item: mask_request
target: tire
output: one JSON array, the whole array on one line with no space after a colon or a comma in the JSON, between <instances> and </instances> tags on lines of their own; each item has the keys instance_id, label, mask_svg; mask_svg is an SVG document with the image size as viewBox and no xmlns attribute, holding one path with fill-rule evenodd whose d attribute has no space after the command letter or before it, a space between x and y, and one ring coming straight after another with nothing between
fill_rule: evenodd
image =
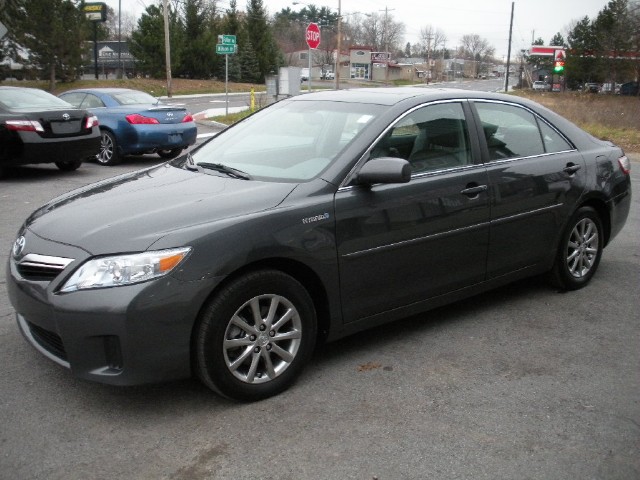
<instances>
[{"instance_id":1,"label":"tire","mask_svg":"<svg viewBox=\"0 0 640 480\"><path fill-rule=\"evenodd\" d=\"M553 285L564 290L574 290L579 289L587 285L595 273L600 261L604 244L603 229L601 220L597 212L592 207L582 207L572 216L562 237L551 274L551 280Z\"/></svg>"},{"instance_id":2,"label":"tire","mask_svg":"<svg viewBox=\"0 0 640 480\"><path fill-rule=\"evenodd\" d=\"M62 171L67 171L65 172L77 170L81 165L82 164L82 160L72 160L68 161L65 161L55 162L55 165Z\"/></svg>"},{"instance_id":3,"label":"tire","mask_svg":"<svg viewBox=\"0 0 640 480\"><path fill-rule=\"evenodd\" d=\"M105 166L111 166L116 165L121 162L121 157L118 151L118 145L115 136L110 131L102 130L101 133L101 141L100 150L96 157L98 163Z\"/></svg>"},{"instance_id":4,"label":"tire","mask_svg":"<svg viewBox=\"0 0 640 480\"><path fill-rule=\"evenodd\" d=\"M181 151L182 152L183 148L174 148L176 149L166 150L158 150L157 153L161 158L166 159L171 159L175 158L180 155Z\"/></svg>"},{"instance_id":5,"label":"tire","mask_svg":"<svg viewBox=\"0 0 640 480\"><path fill-rule=\"evenodd\" d=\"M232 282L216 295L203 309L196 327L194 339L195 367L200 380L212 390L230 399L244 401L257 401L280 393L291 385L311 356L316 338L316 315L312 300L303 286L291 276L275 270L263 270L250 273Z\"/></svg>"}]
</instances>

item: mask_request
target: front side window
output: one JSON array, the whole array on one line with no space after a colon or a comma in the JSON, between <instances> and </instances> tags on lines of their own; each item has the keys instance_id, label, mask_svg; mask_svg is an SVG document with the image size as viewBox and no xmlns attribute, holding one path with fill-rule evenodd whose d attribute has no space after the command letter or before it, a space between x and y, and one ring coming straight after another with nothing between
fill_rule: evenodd
<instances>
[{"instance_id":1,"label":"front side window","mask_svg":"<svg viewBox=\"0 0 640 480\"><path fill-rule=\"evenodd\" d=\"M532 156L544 154L545 150L541 133L534 115L526 109L511 105L495 103L485 103L479 102L475 104L481 121L489 153L489 158L493 161L505 159Z\"/></svg>"},{"instance_id":2,"label":"front side window","mask_svg":"<svg viewBox=\"0 0 640 480\"><path fill-rule=\"evenodd\" d=\"M418 109L407 115L389 130L385 136L372 148L372 157L389 156L403 158L408 160L414 173L418 173L459 167L472 163L472 158L467 128L463 109L461 103L445 103L426 106Z\"/></svg>"}]
</instances>

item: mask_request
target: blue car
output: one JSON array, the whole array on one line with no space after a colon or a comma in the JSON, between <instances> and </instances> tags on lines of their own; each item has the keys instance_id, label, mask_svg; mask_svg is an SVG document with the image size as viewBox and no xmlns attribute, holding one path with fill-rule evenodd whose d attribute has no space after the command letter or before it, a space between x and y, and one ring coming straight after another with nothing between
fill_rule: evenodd
<instances>
[{"instance_id":1,"label":"blue car","mask_svg":"<svg viewBox=\"0 0 640 480\"><path fill-rule=\"evenodd\" d=\"M85 109L98 116L101 133L101 148L95 159L102 165L114 165L120 162L125 155L138 155L148 153L157 153L160 157L168 159L177 157L183 150L196 142L197 128L192 116L184 107L164 104L154 97L144 92L121 88L92 88L71 90L58 96L62 99L79 108Z\"/></svg>"}]
</instances>

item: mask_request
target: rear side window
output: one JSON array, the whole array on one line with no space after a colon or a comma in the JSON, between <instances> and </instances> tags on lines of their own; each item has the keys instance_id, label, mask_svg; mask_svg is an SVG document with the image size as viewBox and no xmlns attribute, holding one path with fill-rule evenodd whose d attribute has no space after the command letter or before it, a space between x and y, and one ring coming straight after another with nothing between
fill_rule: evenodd
<instances>
[{"instance_id":1,"label":"rear side window","mask_svg":"<svg viewBox=\"0 0 640 480\"><path fill-rule=\"evenodd\" d=\"M543 121L539 121L546 152L549 153L560 152L570 150L574 149L560 134L544 122Z\"/></svg>"},{"instance_id":2,"label":"rear side window","mask_svg":"<svg viewBox=\"0 0 640 480\"><path fill-rule=\"evenodd\" d=\"M535 117L532 113L525 109L517 106L494 103L488 103L476 102L476 106L482 125L489 153L489 158L493 161L505 159L540 155L546 153L542 135Z\"/></svg>"}]
</instances>

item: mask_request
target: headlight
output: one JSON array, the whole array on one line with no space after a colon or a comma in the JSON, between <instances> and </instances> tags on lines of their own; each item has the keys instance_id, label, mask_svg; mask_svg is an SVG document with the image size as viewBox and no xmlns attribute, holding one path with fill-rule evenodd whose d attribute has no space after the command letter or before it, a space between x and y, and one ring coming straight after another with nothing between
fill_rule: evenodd
<instances>
[{"instance_id":1,"label":"headlight","mask_svg":"<svg viewBox=\"0 0 640 480\"><path fill-rule=\"evenodd\" d=\"M131 254L117 255L92 259L81 265L65 283L60 292L70 292L78 290L109 287L129 285L146 281L166 275L174 269L187 255L191 251L190 247L179 248Z\"/></svg>"}]
</instances>

